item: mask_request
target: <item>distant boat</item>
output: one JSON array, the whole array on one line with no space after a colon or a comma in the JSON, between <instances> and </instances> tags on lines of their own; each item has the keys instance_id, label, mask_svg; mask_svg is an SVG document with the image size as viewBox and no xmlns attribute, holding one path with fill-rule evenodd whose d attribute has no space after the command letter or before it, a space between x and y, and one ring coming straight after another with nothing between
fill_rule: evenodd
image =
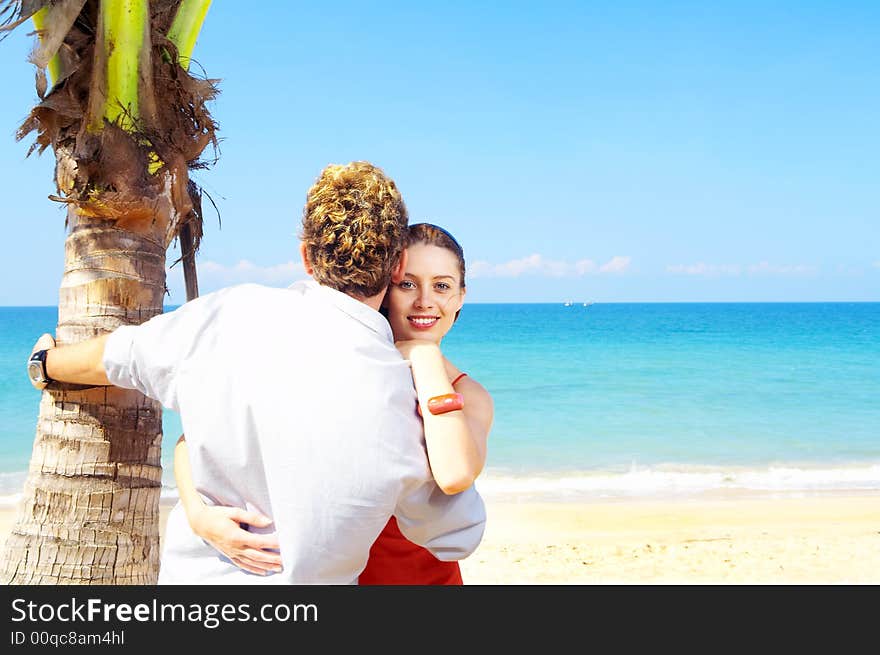
<instances>
[{"instance_id":1,"label":"distant boat","mask_svg":"<svg viewBox=\"0 0 880 655\"><path fill-rule=\"evenodd\" d=\"M563 304L567 307L572 306L572 302L568 301Z\"/></svg>"},{"instance_id":2,"label":"distant boat","mask_svg":"<svg viewBox=\"0 0 880 655\"><path fill-rule=\"evenodd\" d=\"M591 306L593 303L594 305L594 301L590 301L588 302L584 302L583 305L585 307Z\"/></svg>"}]
</instances>

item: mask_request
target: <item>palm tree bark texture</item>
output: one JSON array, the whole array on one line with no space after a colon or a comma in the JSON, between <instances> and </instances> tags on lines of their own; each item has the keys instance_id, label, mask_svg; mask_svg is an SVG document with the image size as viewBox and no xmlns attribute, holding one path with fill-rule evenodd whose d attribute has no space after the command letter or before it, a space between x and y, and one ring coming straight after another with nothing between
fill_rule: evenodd
<instances>
[{"instance_id":1,"label":"palm tree bark texture","mask_svg":"<svg viewBox=\"0 0 880 655\"><path fill-rule=\"evenodd\" d=\"M54 200L68 205L65 263L59 296L56 343L73 343L144 321L162 312L165 293L166 250L187 226L193 246L181 256L192 258L201 236L201 192L189 178L190 170L208 165L199 158L207 145L216 145L216 125L204 105L217 95L215 80L196 79L188 73L189 54L211 0L55 0L4 2L5 31L33 18L40 43L30 58L37 68L37 90L41 100L21 127L17 138L37 133L31 151L52 148L56 159ZM159 502L161 487L162 412L159 404L135 391L109 387L85 387L53 383L42 393L33 451L16 521L0 555L0 582L7 584L156 584L159 568Z\"/></svg>"}]
</instances>

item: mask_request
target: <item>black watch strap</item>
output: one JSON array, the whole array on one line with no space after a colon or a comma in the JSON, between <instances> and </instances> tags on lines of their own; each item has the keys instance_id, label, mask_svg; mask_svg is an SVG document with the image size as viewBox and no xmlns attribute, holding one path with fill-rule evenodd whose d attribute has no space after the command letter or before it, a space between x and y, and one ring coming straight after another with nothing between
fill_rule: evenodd
<instances>
[{"instance_id":1,"label":"black watch strap","mask_svg":"<svg viewBox=\"0 0 880 655\"><path fill-rule=\"evenodd\" d=\"M29 359L29 362L37 362L40 364L42 380L47 383L52 382L52 379L48 376L46 368L46 358L48 349L43 349L33 353Z\"/></svg>"}]
</instances>

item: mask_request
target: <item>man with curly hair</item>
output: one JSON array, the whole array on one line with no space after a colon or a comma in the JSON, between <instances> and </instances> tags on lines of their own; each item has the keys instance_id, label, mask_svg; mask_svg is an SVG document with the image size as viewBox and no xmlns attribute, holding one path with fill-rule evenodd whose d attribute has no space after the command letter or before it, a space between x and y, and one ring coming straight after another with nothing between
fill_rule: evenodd
<instances>
[{"instance_id":1,"label":"man with curly hair","mask_svg":"<svg viewBox=\"0 0 880 655\"><path fill-rule=\"evenodd\" d=\"M166 527L159 582L163 584L355 584L375 539L393 514L405 536L443 560L461 559L472 553L481 540L485 523L484 503L474 489L447 496L435 484L427 460L410 369L394 345L390 325L378 311L387 286L404 278L407 211L394 181L367 161L326 167L306 196L300 250L305 270L312 278L282 290L248 283L213 292L137 326L121 326L111 333L82 343L57 347L49 334L35 344L32 383L39 389L54 381L134 388L179 412L185 430L193 481L206 502L273 517L275 523L252 531L272 533L265 543L279 544L283 567L274 574L259 576L239 568L191 531L180 502L170 513Z\"/></svg>"}]
</instances>

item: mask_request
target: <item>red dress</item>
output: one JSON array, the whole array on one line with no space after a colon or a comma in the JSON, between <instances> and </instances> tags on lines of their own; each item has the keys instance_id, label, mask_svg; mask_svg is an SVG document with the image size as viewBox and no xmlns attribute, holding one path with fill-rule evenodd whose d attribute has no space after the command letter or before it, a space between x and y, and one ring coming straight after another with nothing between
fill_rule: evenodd
<instances>
[{"instance_id":1,"label":"red dress","mask_svg":"<svg viewBox=\"0 0 880 655\"><path fill-rule=\"evenodd\" d=\"M369 555L367 565L358 578L358 585L463 585L459 564L455 561L446 562L438 559L426 549L411 542L400 532L396 519L392 516L372 546ZM462 373L451 382L453 387L467 373ZM421 408L417 405L418 412L421 416Z\"/></svg>"},{"instance_id":2,"label":"red dress","mask_svg":"<svg viewBox=\"0 0 880 655\"><path fill-rule=\"evenodd\" d=\"M364 585L463 585L459 564L456 560L449 562L439 560L426 549L411 542L400 532L396 519L392 516L371 548L367 564L359 577L358 584Z\"/></svg>"}]
</instances>

